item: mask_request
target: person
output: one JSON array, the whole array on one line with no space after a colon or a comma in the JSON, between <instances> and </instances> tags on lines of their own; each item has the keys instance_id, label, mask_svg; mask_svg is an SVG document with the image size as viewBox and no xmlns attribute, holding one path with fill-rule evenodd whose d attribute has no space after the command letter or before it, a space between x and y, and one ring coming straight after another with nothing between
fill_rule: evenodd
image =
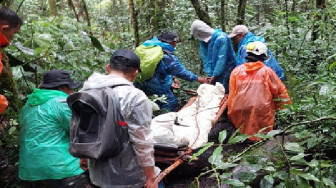
<instances>
[{"instance_id":1,"label":"person","mask_svg":"<svg viewBox=\"0 0 336 188\"><path fill-rule=\"evenodd\" d=\"M200 53L204 71L210 78L209 81L214 84L215 82L219 82L224 85L226 91L224 92L229 93L229 80L231 72L236 65L236 59L235 55L234 50L230 41L227 34L220 30L212 28L201 20L195 20L192 24L190 29L192 35L198 39L200 43Z\"/></svg>"},{"instance_id":2,"label":"person","mask_svg":"<svg viewBox=\"0 0 336 188\"><path fill-rule=\"evenodd\" d=\"M156 95L160 96L165 95L166 99L165 104L164 102L156 101L161 109L166 109L170 111L174 111L178 105L178 100L171 89L172 86L175 90L180 87L180 83L176 77L192 82L197 81L201 83L206 83L206 79L198 76L185 68L174 53L176 47L179 40L177 33L166 31L160 35L150 40L145 41L143 44L145 46L158 46L162 47L164 54L162 60L158 64L155 70L153 77L143 83L137 84L137 88L138 87L145 92L147 96Z\"/></svg>"},{"instance_id":3,"label":"person","mask_svg":"<svg viewBox=\"0 0 336 188\"><path fill-rule=\"evenodd\" d=\"M14 37L15 34L19 32L22 22L21 18L13 11L3 6L0 6L0 48L2 49L8 46L9 46L10 42ZM4 171L8 170L8 161L7 157L1 147L0 148L0 174L7 174ZM9 104L8 100L7 99L4 95L0 94L0 114L4 113ZM2 74L4 67L1 51L0 53L0 75ZM2 121L0 123L0 131L8 124ZM3 92L5 88L4 86L0 84L0 88L1 92ZM9 67L5 67L5 69L9 69Z\"/></svg>"},{"instance_id":4,"label":"person","mask_svg":"<svg viewBox=\"0 0 336 188\"><path fill-rule=\"evenodd\" d=\"M13 11L3 6L0 6L0 48L4 48L8 46L9 46L10 42L14 37L15 34L19 32L22 22L21 18ZM8 101L7 100L4 96L0 94L0 115L4 112L8 105ZM0 51L0 74L2 73L4 66L2 60L2 55Z\"/></svg>"},{"instance_id":5,"label":"person","mask_svg":"<svg viewBox=\"0 0 336 188\"><path fill-rule=\"evenodd\" d=\"M236 25L229 36L232 40L235 45L238 45L237 58L237 65L240 65L246 62L247 62L246 55L247 55L246 51L246 47L248 43L256 41L259 41L265 43L265 39L261 36L256 36L251 32L249 32L248 28L244 25ZM268 58L264 60L264 62L263 63L273 69L273 70L278 76L283 81L285 77L283 68L281 67L274 56L268 48L267 50Z\"/></svg>"},{"instance_id":6,"label":"person","mask_svg":"<svg viewBox=\"0 0 336 188\"><path fill-rule=\"evenodd\" d=\"M39 88L35 89L32 94L28 96L28 100L19 115L20 133L19 171L19 178L23 180L31 181L32 184L38 187L42 186L51 187L84 187L89 186L89 181L88 177L80 167L79 159L72 156L69 151L69 139L70 121L72 113L66 102L67 96L73 92L75 88L79 88L80 84L71 79L69 73L63 70L53 70L46 72L43 76L43 81Z\"/></svg>"},{"instance_id":7,"label":"person","mask_svg":"<svg viewBox=\"0 0 336 188\"><path fill-rule=\"evenodd\" d=\"M273 70L262 63L267 57L267 48L265 44L259 41L256 41L247 45L247 57L246 55L247 62L237 67L232 71L230 81L230 93L228 99L228 116L236 128L236 129L240 129L240 133L250 135L249 140L254 141L259 141L260 137L252 136L257 133L262 129L264 129L263 133L273 130L275 115L275 110L280 108L285 104L292 104L285 86Z\"/></svg>"},{"instance_id":8,"label":"person","mask_svg":"<svg viewBox=\"0 0 336 188\"><path fill-rule=\"evenodd\" d=\"M109 87L113 88L114 94L113 101L118 103L119 113L124 120L123 123L128 126L129 141L123 144L123 148L121 152L112 158L102 159L89 159L89 164L90 178L93 184L100 187L143 187L145 184L147 188L158 187L158 184L154 182L155 177L154 164L154 160L153 137L150 128L152 113L152 109L151 104L144 92L134 87L133 83L137 75L138 71L141 71L140 66L140 59L132 50L124 49L120 49L113 53L107 66L107 75L103 75L98 73L93 73L84 84L81 91L92 89L103 89Z\"/></svg>"}]
</instances>

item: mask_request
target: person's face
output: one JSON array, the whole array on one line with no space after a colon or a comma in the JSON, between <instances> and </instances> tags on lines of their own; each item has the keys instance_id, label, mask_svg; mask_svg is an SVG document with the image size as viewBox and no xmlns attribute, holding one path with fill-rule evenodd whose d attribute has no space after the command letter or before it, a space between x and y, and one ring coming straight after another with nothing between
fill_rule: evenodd
<instances>
[{"instance_id":1,"label":"person's face","mask_svg":"<svg viewBox=\"0 0 336 188\"><path fill-rule=\"evenodd\" d=\"M234 38L233 36L233 41L235 45L238 45L240 42L244 37L244 35L240 34L236 35Z\"/></svg>"},{"instance_id":2,"label":"person's face","mask_svg":"<svg viewBox=\"0 0 336 188\"><path fill-rule=\"evenodd\" d=\"M0 28L0 32L6 37L8 41L11 41L14 37L15 34L19 32L21 25L19 25L15 27L11 27L8 25L1 25Z\"/></svg>"},{"instance_id":3,"label":"person's face","mask_svg":"<svg viewBox=\"0 0 336 188\"><path fill-rule=\"evenodd\" d=\"M74 89L70 88L68 87L70 86L64 85L62 86L61 86L58 88L59 90L64 92L69 95L73 93L74 91Z\"/></svg>"},{"instance_id":4,"label":"person's face","mask_svg":"<svg viewBox=\"0 0 336 188\"><path fill-rule=\"evenodd\" d=\"M175 41L171 42L173 43L170 43L175 49L177 45L177 42Z\"/></svg>"}]
</instances>

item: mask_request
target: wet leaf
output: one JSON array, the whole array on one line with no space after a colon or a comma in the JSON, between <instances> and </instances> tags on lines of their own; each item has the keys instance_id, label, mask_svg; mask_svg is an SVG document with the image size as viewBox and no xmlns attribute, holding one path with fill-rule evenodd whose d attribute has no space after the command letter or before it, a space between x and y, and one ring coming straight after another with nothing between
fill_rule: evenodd
<instances>
[{"instance_id":1,"label":"wet leaf","mask_svg":"<svg viewBox=\"0 0 336 188\"><path fill-rule=\"evenodd\" d=\"M272 188L274 183L274 180L272 176L268 175L267 175L261 180L260 185L260 187L265 188Z\"/></svg>"},{"instance_id":2,"label":"wet leaf","mask_svg":"<svg viewBox=\"0 0 336 188\"><path fill-rule=\"evenodd\" d=\"M89 36L94 47L100 51L105 51L103 47L97 38L93 36Z\"/></svg>"},{"instance_id":3,"label":"wet leaf","mask_svg":"<svg viewBox=\"0 0 336 188\"><path fill-rule=\"evenodd\" d=\"M323 182L326 186L330 186L335 187L335 185L333 181L327 178L322 178Z\"/></svg>"},{"instance_id":4,"label":"wet leaf","mask_svg":"<svg viewBox=\"0 0 336 188\"><path fill-rule=\"evenodd\" d=\"M23 76L23 74L22 74L24 71L22 66L16 66L11 68L12 72L13 75L16 80L21 79Z\"/></svg>"},{"instance_id":5,"label":"wet leaf","mask_svg":"<svg viewBox=\"0 0 336 188\"><path fill-rule=\"evenodd\" d=\"M318 182L319 182L319 179L317 178L313 175L309 173L299 173L298 175L302 177L307 180L312 180Z\"/></svg>"},{"instance_id":6,"label":"wet leaf","mask_svg":"<svg viewBox=\"0 0 336 188\"><path fill-rule=\"evenodd\" d=\"M289 159L293 161L302 159L305 155L304 153L299 153L299 154L292 157Z\"/></svg>"},{"instance_id":7,"label":"wet leaf","mask_svg":"<svg viewBox=\"0 0 336 188\"><path fill-rule=\"evenodd\" d=\"M228 179L230 180L225 180L224 179L223 184L227 184L235 186L242 186L246 185L242 182L238 180L234 179Z\"/></svg>"},{"instance_id":8,"label":"wet leaf","mask_svg":"<svg viewBox=\"0 0 336 188\"><path fill-rule=\"evenodd\" d=\"M220 143L223 143L224 139L225 140L227 136L227 132L228 131L224 130L220 132L219 135L218 139Z\"/></svg>"},{"instance_id":9,"label":"wet leaf","mask_svg":"<svg viewBox=\"0 0 336 188\"><path fill-rule=\"evenodd\" d=\"M302 153L304 152L304 149L297 143L293 143L287 142L289 143L285 143L284 148L287 150L295 152Z\"/></svg>"},{"instance_id":10,"label":"wet leaf","mask_svg":"<svg viewBox=\"0 0 336 188\"><path fill-rule=\"evenodd\" d=\"M248 172L241 172L237 174L237 178L241 181L247 183L248 183L255 179L256 175L256 173Z\"/></svg>"},{"instance_id":11,"label":"wet leaf","mask_svg":"<svg viewBox=\"0 0 336 188\"><path fill-rule=\"evenodd\" d=\"M197 157L203 153L215 143L213 142L209 142L205 144L202 148L203 149L201 149L196 153L192 155L192 156L188 162L190 162Z\"/></svg>"},{"instance_id":12,"label":"wet leaf","mask_svg":"<svg viewBox=\"0 0 336 188\"><path fill-rule=\"evenodd\" d=\"M231 137L228 142L230 144L232 144L245 141L249 136L248 135L240 134L242 135L238 135L234 137Z\"/></svg>"}]
</instances>

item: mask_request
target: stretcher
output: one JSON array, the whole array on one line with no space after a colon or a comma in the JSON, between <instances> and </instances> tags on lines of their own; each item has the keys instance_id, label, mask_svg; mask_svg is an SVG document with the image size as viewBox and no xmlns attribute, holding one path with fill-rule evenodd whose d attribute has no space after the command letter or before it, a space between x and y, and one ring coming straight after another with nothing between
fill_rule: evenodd
<instances>
[{"instance_id":1,"label":"stretcher","mask_svg":"<svg viewBox=\"0 0 336 188\"><path fill-rule=\"evenodd\" d=\"M190 147L186 146L177 146L173 144L156 144L154 147L155 150L154 153L156 165L158 163L162 164L171 165L164 170L156 177L156 182L160 182L164 177L183 163L189 161L193 153L193 151ZM227 107L227 101L228 95L226 94L223 98L220 103L218 113L217 111L215 119L212 123L212 127L214 127L218 122L220 118L223 114ZM193 104L197 97L198 96L195 96L191 98L188 102L182 109Z\"/></svg>"}]
</instances>

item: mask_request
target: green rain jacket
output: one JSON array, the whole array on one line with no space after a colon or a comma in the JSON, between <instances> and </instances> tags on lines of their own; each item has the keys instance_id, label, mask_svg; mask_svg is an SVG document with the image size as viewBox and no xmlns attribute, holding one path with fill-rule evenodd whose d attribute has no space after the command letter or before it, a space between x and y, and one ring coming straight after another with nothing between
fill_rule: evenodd
<instances>
[{"instance_id":1,"label":"green rain jacket","mask_svg":"<svg viewBox=\"0 0 336 188\"><path fill-rule=\"evenodd\" d=\"M19 175L20 179L33 181L37 180L54 179L61 179L73 176L78 175L84 172L79 165L79 159L70 155L69 150L69 131L70 127L71 111L66 102L67 94L61 91L55 90L35 89L33 93L29 95L28 100L21 112L19 117L20 129L20 143L19 166Z\"/></svg>"}]
</instances>

